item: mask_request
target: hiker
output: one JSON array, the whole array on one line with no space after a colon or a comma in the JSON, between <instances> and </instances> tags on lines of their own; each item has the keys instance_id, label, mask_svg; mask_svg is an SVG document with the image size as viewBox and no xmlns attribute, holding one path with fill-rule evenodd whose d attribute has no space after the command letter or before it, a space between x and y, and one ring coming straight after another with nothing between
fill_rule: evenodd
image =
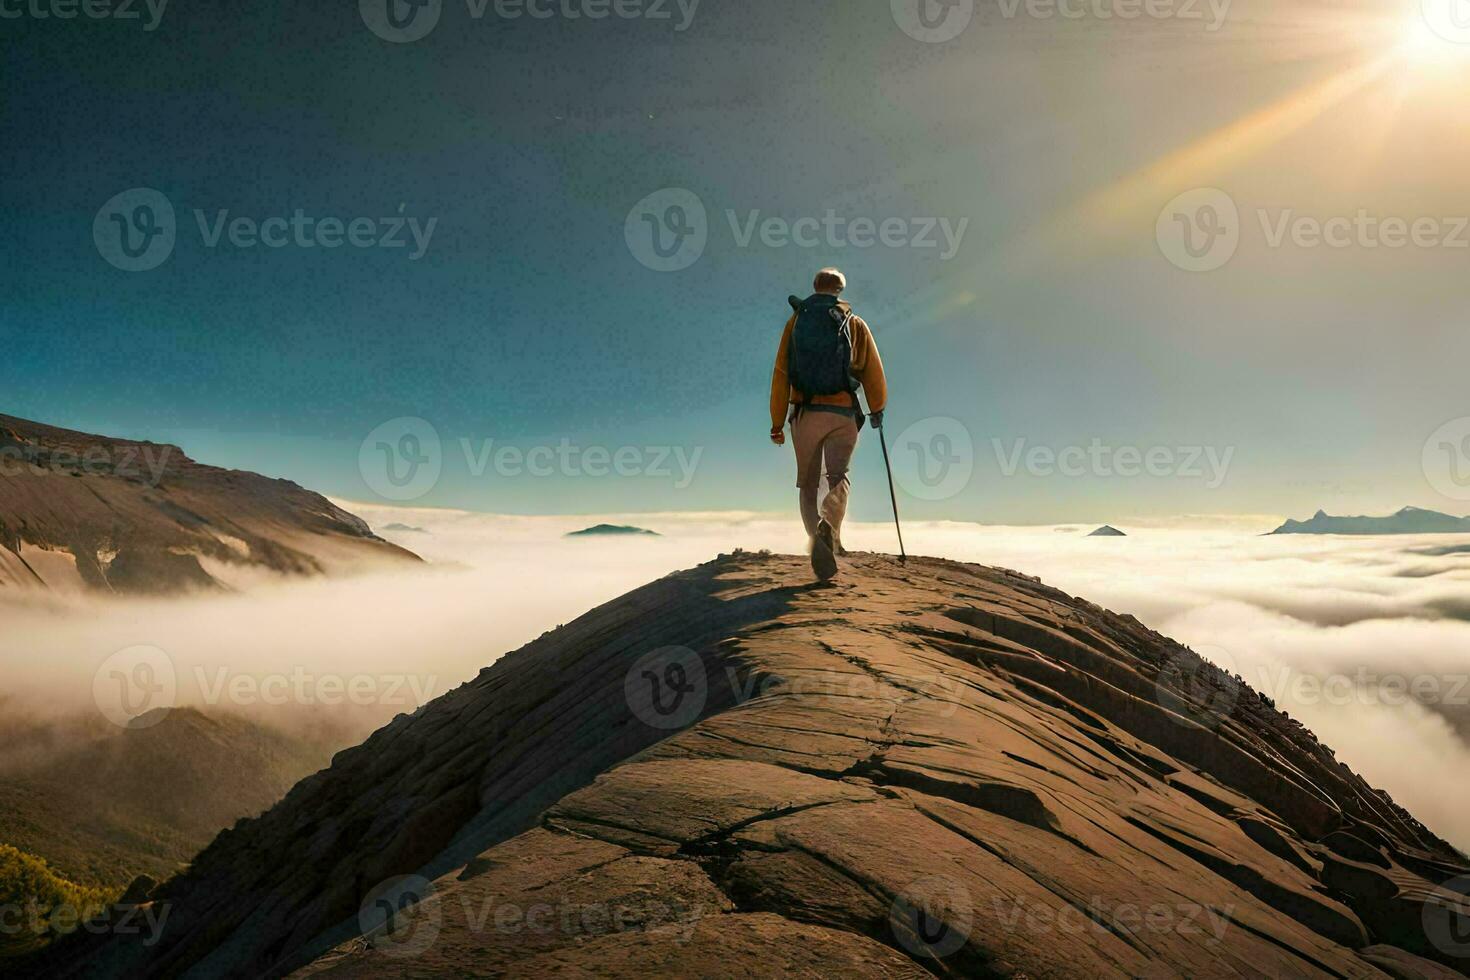
<instances>
[{"instance_id":1,"label":"hiker","mask_svg":"<svg viewBox=\"0 0 1470 980\"><path fill-rule=\"evenodd\" d=\"M886 382L880 356L867 324L840 297L847 279L835 268L822 269L815 277L812 296L803 301L792 295L788 300L794 312L785 326L775 361L770 395L771 441L779 447L786 443L784 427L789 416L797 466L800 513L808 535L813 571L824 582L837 574L837 556L844 554L840 534L849 499L849 466L865 418L856 392L860 384L872 415L868 417L875 429L881 428L887 397ZM818 506L819 490L824 466L829 490Z\"/></svg>"}]
</instances>

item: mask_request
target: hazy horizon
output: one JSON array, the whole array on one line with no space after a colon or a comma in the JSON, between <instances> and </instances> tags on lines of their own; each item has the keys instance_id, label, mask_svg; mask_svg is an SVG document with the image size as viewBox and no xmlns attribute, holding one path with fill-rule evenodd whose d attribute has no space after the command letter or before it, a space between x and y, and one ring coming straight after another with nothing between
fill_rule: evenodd
<instances>
[{"instance_id":1,"label":"hazy horizon","mask_svg":"<svg viewBox=\"0 0 1470 980\"><path fill-rule=\"evenodd\" d=\"M164 651L178 680L178 702L240 712L281 727L325 722L359 736L468 680L505 653L646 582L736 549L799 552L803 534L796 520L756 514L517 516L380 506L358 509L379 533L427 558L429 567L343 579L263 582L246 593L165 599L77 597L42 604L8 603L0 656L14 699L44 713L96 712L93 675L109 657L141 646ZM1457 775L1470 765L1470 675L1459 652L1470 647L1470 554L1429 555L1432 546L1464 542L1460 536L1353 537L1261 536L1253 518L1198 518L1186 523L1125 524L1127 538L1090 538L1091 526L985 527L946 522L913 522L904 528L909 551L1015 569L1119 613L1129 613L1242 678L1336 749L1340 758L1459 848L1470 851L1470 790ZM271 703L260 693L267 678L285 684L301 676L309 693L325 678L359 678L372 692L364 704ZM890 524L854 522L843 535L853 549L896 551ZM567 539L565 533L596 523L631 523L657 531L661 537ZM237 704L228 684L245 682L249 703ZM389 523L424 529L392 532Z\"/></svg>"},{"instance_id":2,"label":"hazy horizon","mask_svg":"<svg viewBox=\"0 0 1470 980\"><path fill-rule=\"evenodd\" d=\"M1192 516L1256 518L1273 529L1288 518L1305 519L1320 510L1343 516L1387 516L1407 506L1470 517L1470 479L1461 495L1452 461L1435 470L1426 456L1418 461L1425 489L1399 497L1379 488L1351 494L1338 485L1309 490L1295 480L1265 509L1210 509L1210 505L1228 502L1216 492L1232 478L1239 457L1236 447L1112 445L1095 438L1057 448L1020 438L958 448L948 461L933 440L965 438L951 417L940 417L887 431L900 514L990 525L1037 526L1067 523L1169 522ZM491 437L441 436L436 430L438 471L428 489L407 488L411 504L437 510L552 517L617 511L632 514L748 512L779 515L795 506L788 450L772 450L765 460L766 485L743 507L725 487L729 475L719 461L722 447L700 444L672 445L623 440L508 442ZM30 420L96 435L175 444L197 462L287 479L354 508L403 504L398 488L384 482L387 460L370 454L382 428L356 442L274 437L256 446L250 438L192 429L114 427L60 416ZM875 431L863 433L854 471L853 513L860 519L880 521L893 513ZM996 488L1024 496L1032 505L971 503L970 494ZM418 429L424 419L408 417L384 422L395 438ZM619 474L619 452L627 453L628 473ZM600 453L595 468L582 462L589 452ZM1177 495L1179 484L1194 486L1196 492ZM1195 508L1169 509L1172 503L1200 504ZM392 465L408 473L401 456ZM1151 462L1148 451L1164 453Z\"/></svg>"}]
</instances>

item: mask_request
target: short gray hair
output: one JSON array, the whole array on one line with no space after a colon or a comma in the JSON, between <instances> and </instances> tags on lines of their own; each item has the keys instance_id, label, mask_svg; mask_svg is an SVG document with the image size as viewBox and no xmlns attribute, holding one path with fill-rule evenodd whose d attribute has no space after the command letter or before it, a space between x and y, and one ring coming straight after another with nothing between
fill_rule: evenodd
<instances>
[{"instance_id":1,"label":"short gray hair","mask_svg":"<svg viewBox=\"0 0 1470 980\"><path fill-rule=\"evenodd\" d=\"M813 287L817 293L826 293L839 294L845 289L847 284L846 279L842 272L833 266L820 270L815 277Z\"/></svg>"}]
</instances>

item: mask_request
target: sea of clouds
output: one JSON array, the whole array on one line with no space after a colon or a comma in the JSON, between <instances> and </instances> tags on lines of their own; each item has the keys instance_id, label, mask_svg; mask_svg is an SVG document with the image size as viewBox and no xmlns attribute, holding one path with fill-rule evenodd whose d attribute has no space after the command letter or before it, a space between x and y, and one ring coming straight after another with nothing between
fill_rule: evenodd
<instances>
[{"instance_id":1,"label":"sea of clouds","mask_svg":"<svg viewBox=\"0 0 1470 980\"><path fill-rule=\"evenodd\" d=\"M161 650L176 681L175 702L252 715L284 727L306 726L351 745L381 724L473 677L502 654L638 585L736 549L799 552L805 541L797 521L752 513L519 517L344 503L384 536L428 559L424 567L349 578L263 584L244 593L171 599L67 600L41 605L4 600L0 651L9 719L94 711L120 650ZM1461 536L1363 537L1265 536L1277 519L1232 517L1122 525L1127 538L1088 537L1091 527L997 527L933 521L904 528L909 551L1020 570L1169 634L1250 683L1315 732L1347 763L1462 850L1470 845L1470 620L1470 539ZM891 552L897 549L892 525L855 524L843 533L848 548ZM568 538L565 533L599 523L632 524L658 531L660 536Z\"/></svg>"}]
</instances>

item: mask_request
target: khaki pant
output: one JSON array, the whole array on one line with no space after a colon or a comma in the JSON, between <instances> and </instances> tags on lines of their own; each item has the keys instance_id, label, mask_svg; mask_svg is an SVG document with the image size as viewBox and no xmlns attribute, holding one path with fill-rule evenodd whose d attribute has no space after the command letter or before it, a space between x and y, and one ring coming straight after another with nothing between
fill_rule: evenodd
<instances>
[{"instance_id":1,"label":"khaki pant","mask_svg":"<svg viewBox=\"0 0 1470 980\"><path fill-rule=\"evenodd\" d=\"M840 528L848 506L850 489L849 466L858 442L859 430L855 419L849 415L808 409L797 413L792 421L792 434L797 463L797 485L800 491L800 511L808 536L815 535L819 520L826 519L840 542ZM821 477L824 467L829 491L818 506Z\"/></svg>"}]
</instances>

